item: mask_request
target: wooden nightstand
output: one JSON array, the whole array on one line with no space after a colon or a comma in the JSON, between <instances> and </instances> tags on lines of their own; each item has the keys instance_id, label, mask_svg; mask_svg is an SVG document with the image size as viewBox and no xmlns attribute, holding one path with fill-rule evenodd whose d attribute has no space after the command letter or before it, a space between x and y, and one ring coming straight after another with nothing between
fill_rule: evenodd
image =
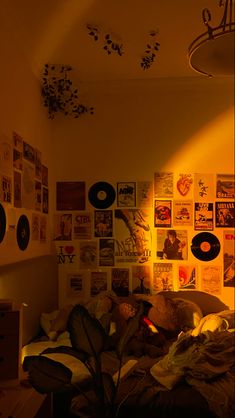
<instances>
[{"instance_id":1,"label":"wooden nightstand","mask_svg":"<svg viewBox=\"0 0 235 418\"><path fill-rule=\"evenodd\" d=\"M20 371L20 363L21 341L21 310L11 310L7 311L0 311L0 382L3 380L14 379L18 379Z\"/></svg>"},{"instance_id":2,"label":"wooden nightstand","mask_svg":"<svg viewBox=\"0 0 235 418\"><path fill-rule=\"evenodd\" d=\"M52 407L52 398L53 397L41 394L36 391L31 387L25 387L19 384L13 387L3 388L0 389L0 418L52 418L53 414Z\"/></svg>"}]
</instances>

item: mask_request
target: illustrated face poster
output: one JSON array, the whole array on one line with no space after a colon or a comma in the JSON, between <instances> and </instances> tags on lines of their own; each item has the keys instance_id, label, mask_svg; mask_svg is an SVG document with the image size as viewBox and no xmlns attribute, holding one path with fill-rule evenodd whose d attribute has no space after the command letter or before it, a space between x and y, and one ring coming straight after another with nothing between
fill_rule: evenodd
<instances>
[{"instance_id":1,"label":"illustrated face poster","mask_svg":"<svg viewBox=\"0 0 235 418\"><path fill-rule=\"evenodd\" d=\"M219 266L215 266L209 265L211 266L201 266L201 287L202 291L215 295L220 295L221 293L222 284L221 267Z\"/></svg>"},{"instance_id":2,"label":"illustrated face poster","mask_svg":"<svg viewBox=\"0 0 235 418\"><path fill-rule=\"evenodd\" d=\"M235 195L234 191L235 189L235 179L234 175L230 174L217 174L216 179L216 197L219 198L234 199Z\"/></svg>"},{"instance_id":3,"label":"illustrated face poster","mask_svg":"<svg viewBox=\"0 0 235 418\"><path fill-rule=\"evenodd\" d=\"M137 182L137 207L140 208L151 208L153 205L153 182L151 181L141 181Z\"/></svg>"},{"instance_id":4,"label":"illustrated face poster","mask_svg":"<svg viewBox=\"0 0 235 418\"><path fill-rule=\"evenodd\" d=\"M94 233L95 237L111 237L113 234L113 225L112 210L95 210L94 213Z\"/></svg>"},{"instance_id":5,"label":"illustrated face poster","mask_svg":"<svg viewBox=\"0 0 235 418\"><path fill-rule=\"evenodd\" d=\"M158 259L181 260L188 260L188 238L186 230L162 229L157 229L157 253L156 255Z\"/></svg>"},{"instance_id":6,"label":"illustrated face poster","mask_svg":"<svg viewBox=\"0 0 235 418\"><path fill-rule=\"evenodd\" d=\"M189 200L175 200L173 203L173 222L174 226L185 226L183 225L192 226L193 224L193 201Z\"/></svg>"},{"instance_id":7,"label":"illustrated face poster","mask_svg":"<svg viewBox=\"0 0 235 418\"><path fill-rule=\"evenodd\" d=\"M178 270L178 286L179 290L186 289L196 289L197 285L196 281L197 277L196 276L197 272L196 265L179 265Z\"/></svg>"},{"instance_id":8,"label":"illustrated face poster","mask_svg":"<svg viewBox=\"0 0 235 418\"><path fill-rule=\"evenodd\" d=\"M92 221L92 213L88 211L84 212L77 212L73 214L73 239L91 239L92 237L92 226L93 228Z\"/></svg>"},{"instance_id":9,"label":"illustrated face poster","mask_svg":"<svg viewBox=\"0 0 235 418\"><path fill-rule=\"evenodd\" d=\"M115 244L115 256L116 262L135 262L144 263L148 262L151 256L151 249L152 241L149 217L149 211L146 211L138 209L115 209L115 231L116 235Z\"/></svg>"},{"instance_id":10,"label":"illustrated face poster","mask_svg":"<svg viewBox=\"0 0 235 418\"><path fill-rule=\"evenodd\" d=\"M72 214L64 213L62 214L55 214L54 217L54 240L61 240L68 241L72 240Z\"/></svg>"},{"instance_id":11,"label":"illustrated face poster","mask_svg":"<svg viewBox=\"0 0 235 418\"><path fill-rule=\"evenodd\" d=\"M90 283L90 294L91 296L95 296L99 294L99 293L107 290L107 272L93 271L91 272Z\"/></svg>"},{"instance_id":12,"label":"illustrated face poster","mask_svg":"<svg viewBox=\"0 0 235 418\"><path fill-rule=\"evenodd\" d=\"M115 292L117 296L128 296L129 294L129 269L127 268L112 268L111 271L111 289Z\"/></svg>"},{"instance_id":13,"label":"illustrated face poster","mask_svg":"<svg viewBox=\"0 0 235 418\"><path fill-rule=\"evenodd\" d=\"M154 205L154 226L157 227L171 227L172 204L171 200L155 200Z\"/></svg>"},{"instance_id":14,"label":"illustrated face poster","mask_svg":"<svg viewBox=\"0 0 235 418\"><path fill-rule=\"evenodd\" d=\"M150 265L133 265L132 268L132 293L139 294L150 294L151 280L151 269Z\"/></svg>"},{"instance_id":15,"label":"illustrated face poster","mask_svg":"<svg viewBox=\"0 0 235 418\"><path fill-rule=\"evenodd\" d=\"M193 191L193 178L192 174L181 173L176 179L176 191L178 195L182 198L182 197L186 197L188 198L192 197Z\"/></svg>"},{"instance_id":16,"label":"illustrated face poster","mask_svg":"<svg viewBox=\"0 0 235 418\"><path fill-rule=\"evenodd\" d=\"M215 192L214 175L212 174L207 174L195 173L194 176L194 197L195 201L211 201L213 200L215 196Z\"/></svg>"},{"instance_id":17,"label":"illustrated face poster","mask_svg":"<svg viewBox=\"0 0 235 418\"><path fill-rule=\"evenodd\" d=\"M234 230L226 230L228 231L224 231L223 238L223 246L224 250L223 259L223 269L224 273L223 276L223 285L226 287L234 287L235 285L235 235Z\"/></svg>"},{"instance_id":18,"label":"illustrated face poster","mask_svg":"<svg viewBox=\"0 0 235 418\"><path fill-rule=\"evenodd\" d=\"M220 227L225 228L230 227L235 227L235 218L234 201L227 202L223 201L225 202L215 202L215 211L216 227Z\"/></svg>"},{"instance_id":19,"label":"illustrated face poster","mask_svg":"<svg viewBox=\"0 0 235 418\"><path fill-rule=\"evenodd\" d=\"M157 198L172 198L173 196L173 172L157 172L155 173L154 174L154 197Z\"/></svg>"},{"instance_id":20,"label":"illustrated face poster","mask_svg":"<svg viewBox=\"0 0 235 418\"><path fill-rule=\"evenodd\" d=\"M90 240L91 241L80 241L79 244L79 261L80 269L92 269L97 268L98 264L98 243L99 242Z\"/></svg>"},{"instance_id":21,"label":"illustrated face poster","mask_svg":"<svg viewBox=\"0 0 235 418\"><path fill-rule=\"evenodd\" d=\"M117 206L120 207L135 207L136 205L136 183L134 182L118 182L117 185Z\"/></svg>"},{"instance_id":22,"label":"illustrated face poster","mask_svg":"<svg viewBox=\"0 0 235 418\"><path fill-rule=\"evenodd\" d=\"M115 262L115 256L114 243L114 239L105 238L101 238L99 241L99 265L102 266L114 266Z\"/></svg>"},{"instance_id":23,"label":"illustrated face poster","mask_svg":"<svg viewBox=\"0 0 235 418\"><path fill-rule=\"evenodd\" d=\"M173 290L173 267L172 263L153 263L153 294L154 294L160 291L167 290Z\"/></svg>"},{"instance_id":24,"label":"illustrated face poster","mask_svg":"<svg viewBox=\"0 0 235 418\"><path fill-rule=\"evenodd\" d=\"M194 229L197 230L213 230L213 203L199 202L195 202L195 212Z\"/></svg>"}]
</instances>

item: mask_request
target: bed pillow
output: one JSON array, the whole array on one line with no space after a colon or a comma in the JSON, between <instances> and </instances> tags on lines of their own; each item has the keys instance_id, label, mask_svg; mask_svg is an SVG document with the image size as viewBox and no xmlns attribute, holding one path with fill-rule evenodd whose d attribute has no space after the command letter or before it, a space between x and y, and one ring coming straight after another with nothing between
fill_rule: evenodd
<instances>
[{"instance_id":1,"label":"bed pillow","mask_svg":"<svg viewBox=\"0 0 235 418\"><path fill-rule=\"evenodd\" d=\"M202 312L199 306L194 302L181 298L174 298L172 300L175 306L176 311L174 312L177 316L177 321L179 325L179 331L185 331L185 332L198 326L203 316Z\"/></svg>"},{"instance_id":2,"label":"bed pillow","mask_svg":"<svg viewBox=\"0 0 235 418\"><path fill-rule=\"evenodd\" d=\"M50 335L52 323L56 318L59 312L59 310L55 310L49 313L41 313L40 318L40 325L43 331L44 331L48 338L53 340L55 338L51 335Z\"/></svg>"},{"instance_id":3,"label":"bed pillow","mask_svg":"<svg viewBox=\"0 0 235 418\"><path fill-rule=\"evenodd\" d=\"M152 306L148 312L148 316L151 321L157 326L168 331L178 331L179 327L177 312L177 308L171 299L161 294L157 294L148 299Z\"/></svg>"},{"instance_id":4,"label":"bed pillow","mask_svg":"<svg viewBox=\"0 0 235 418\"><path fill-rule=\"evenodd\" d=\"M67 325L68 317L73 307L73 305L68 305L63 308L59 310L56 310L50 313L42 313L40 319L40 323L42 328L50 340L55 341L61 333L65 332L67 328Z\"/></svg>"},{"instance_id":5,"label":"bed pillow","mask_svg":"<svg viewBox=\"0 0 235 418\"><path fill-rule=\"evenodd\" d=\"M46 354L44 353L40 355L50 358L48 359L50 359L60 363L67 367L67 368L71 370L72 374L71 383L81 383L90 379L91 375L87 368L82 361L75 357L69 354L61 353L48 353Z\"/></svg>"}]
</instances>

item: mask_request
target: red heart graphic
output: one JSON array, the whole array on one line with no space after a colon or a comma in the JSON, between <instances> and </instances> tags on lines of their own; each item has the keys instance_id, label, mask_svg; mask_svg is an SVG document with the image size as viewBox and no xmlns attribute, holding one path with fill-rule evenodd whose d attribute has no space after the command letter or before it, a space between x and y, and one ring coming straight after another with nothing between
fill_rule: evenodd
<instances>
[{"instance_id":1,"label":"red heart graphic","mask_svg":"<svg viewBox=\"0 0 235 418\"><path fill-rule=\"evenodd\" d=\"M73 253L74 249L74 247L72 246L65 246L65 248L64 248L66 253L70 254Z\"/></svg>"}]
</instances>

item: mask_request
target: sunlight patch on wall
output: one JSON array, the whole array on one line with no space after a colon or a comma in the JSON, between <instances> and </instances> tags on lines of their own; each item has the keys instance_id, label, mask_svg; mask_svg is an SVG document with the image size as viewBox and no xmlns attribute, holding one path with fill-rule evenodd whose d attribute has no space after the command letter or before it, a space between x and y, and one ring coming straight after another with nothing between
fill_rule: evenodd
<instances>
[{"instance_id":1,"label":"sunlight patch on wall","mask_svg":"<svg viewBox=\"0 0 235 418\"><path fill-rule=\"evenodd\" d=\"M214 167L220 167L220 172L231 173L234 169L234 108L232 108L220 115L205 126L186 142L168 161L164 168L164 169L173 171L198 172L198 170L205 173L214 172Z\"/></svg>"}]
</instances>

